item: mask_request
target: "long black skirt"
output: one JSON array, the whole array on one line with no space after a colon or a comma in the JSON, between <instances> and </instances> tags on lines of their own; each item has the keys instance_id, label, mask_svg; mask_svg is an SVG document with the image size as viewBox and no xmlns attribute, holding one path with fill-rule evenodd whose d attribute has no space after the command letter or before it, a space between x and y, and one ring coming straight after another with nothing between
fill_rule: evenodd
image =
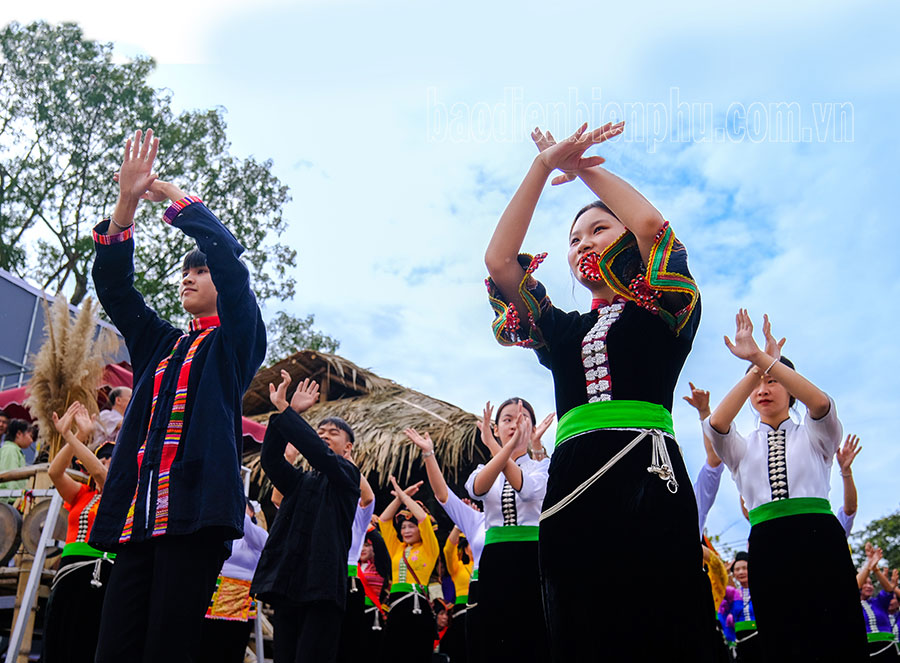
<instances>
[{"instance_id":1,"label":"long black skirt","mask_svg":"<svg viewBox=\"0 0 900 663\"><path fill-rule=\"evenodd\" d=\"M483 639L481 621L480 622L481 608L478 601L479 591L479 581L476 577L469 581L467 610L465 615L466 623L466 647L468 663L481 663L483 659L482 655L483 649Z\"/></svg>"},{"instance_id":2,"label":"long black skirt","mask_svg":"<svg viewBox=\"0 0 900 663\"><path fill-rule=\"evenodd\" d=\"M869 662L894 661L900 661L900 651L896 642L892 643L882 641L868 642L869 658Z\"/></svg>"},{"instance_id":3,"label":"long black skirt","mask_svg":"<svg viewBox=\"0 0 900 663\"><path fill-rule=\"evenodd\" d=\"M54 586L47 602L44 632L42 662L47 663L93 663L97 646L101 612L107 585L113 564L108 561L100 561L100 588L92 584L96 558L70 555L62 558L58 573L59 579ZM65 569L74 563L92 562L86 565L62 575Z\"/></svg>"},{"instance_id":4,"label":"long black skirt","mask_svg":"<svg viewBox=\"0 0 900 663\"><path fill-rule=\"evenodd\" d=\"M545 620L543 616L537 541L513 541L485 544L479 563L478 596L478 608L482 641L482 660L501 663L544 663L550 658Z\"/></svg>"},{"instance_id":5,"label":"long black skirt","mask_svg":"<svg viewBox=\"0 0 900 663\"><path fill-rule=\"evenodd\" d=\"M832 514L799 514L774 519L752 526L749 539L750 572L752 576L753 607L766 661L789 661L851 663L868 660L867 645L864 622L861 616L856 575L844 532L837 519ZM790 595L798 580L798 568L802 568L802 576L809 579L815 587L814 609L802 609Z\"/></svg>"},{"instance_id":6,"label":"long black skirt","mask_svg":"<svg viewBox=\"0 0 900 663\"><path fill-rule=\"evenodd\" d=\"M387 604L391 605L382 634L380 660L384 663L430 663L434 648L434 642L437 637L436 621L428 599L420 595L418 599L419 613L414 612L415 606L413 595L403 592L395 592L390 594ZM403 596L407 597L400 601Z\"/></svg>"},{"instance_id":7,"label":"long black skirt","mask_svg":"<svg viewBox=\"0 0 900 663\"><path fill-rule=\"evenodd\" d=\"M466 634L467 630L467 619L468 611L465 604L456 604L450 610L451 620L446 632L440 642L440 653L446 655L451 663L468 663Z\"/></svg>"},{"instance_id":8,"label":"long black skirt","mask_svg":"<svg viewBox=\"0 0 900 663\"><path fill-rule=\"evenodd\" d=\"M374 653L365 649L365 631L372 627L365 613L365 594L361 583L357 577L349 577L345 608L341 628L340 641L337 659L338 663L350 663L368 658Z\"/></svg>"},{"instance_id":9,"label":"long black skirt","mask_svg":"<svg viewBox=\"0 0 900 663\"><path fill-rule=\"evenodd\" d=\"M560 663L592 661L678 661L704 663L713 662L716 634L709 620L713 603L697 533L697 509L692 486L676 442L667 436L666 445L679 487L673 495L665 481L647 471L652 455L652 442L648 435L567 507L540 522L540 564L553 661ZM602 430L584 434L564 442L552 454L544 511L561 501L639 435L632 431ZM660 607L647 595L647 573L659 569L667 601Z\"/></svg>"},{"instance_id":10,"label":"long black skirt","mask_svg":"<svg viewBox=\"0 0 900 663\"><path fill-rule=\"evenodd\" d=\"M761 637L758 630L751 631L746 631L736 634L736 645L735 650L738 663L763 663L762 642Z\"/></svg>"}]
</instances>

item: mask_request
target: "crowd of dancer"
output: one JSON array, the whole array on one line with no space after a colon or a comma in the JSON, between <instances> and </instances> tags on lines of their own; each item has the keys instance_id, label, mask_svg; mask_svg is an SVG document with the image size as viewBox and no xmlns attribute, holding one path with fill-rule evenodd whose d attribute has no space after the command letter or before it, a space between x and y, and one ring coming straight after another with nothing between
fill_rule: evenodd
<instances>
[{"instance_id":1,"label":"crowd of dancer","mask_svg":"<svg viewBox=\"0 0 900 663\"><path fill-rule=\"evenodd\" d=\"M254 522L258 510L244 495L239 473L241 397L265 355L265 331L237 241L204 204L152 172L159 139L138 132L126 144L115 211L95 228L94 281L102 306L125 338L134 367L134 389L114 444L87 450L94 425L78 402L54 422L67 443L50 473L70 509L70 536L51 598L48 631L66 643L85 642L84 653L48 648L45 660L148 661L242 661L258 600L273 608L275 662L380 661L629 661L851 661L900 657L896 642L897 572L883 568L881 550L869 547L864 567L854 569L846 539L857 507L851 465L859 449L856 437L844 438L833 399L797 371L764 318L762 348L756 343L749 313L738 311L734 339L725 337L726 350L750 366L713 410L707 392L693 386L686 399L699 412L706 459L693 486L675 437L671 413L675 387L700 322L700 294L673 228L639 192L583 152L623 132L621 122L589 131L585 125L563 142L537 129L532 136L540 151L502 215L485 254L494 335L501 344L530 348L552 376L557 411L539 421L530 403L515 397L485 408L479 432L492 458L472 471L460 496L448 488L429 435L404 431L419 450L433 496L455 525L441 546L433 516L416 497L422 481L404 489L390 476L393 500L376 516L373 490L354 462L355 431L336 416L309 424L302 415L318 400L318 384L306 379L292 390L288 372L269 388L273 407L260 457L279 511L267 531ZM570 269L594 299L589 313L557 309L534 274L545 256L519 253L541 194L554 170L553 185L579 179L599 198L577 212L568 231ZM179 290L184 308L194 318L186 334L159 318L134 287L134 213L140 200L171 201L164 219L197 241L185 258ZM732 472L751 524L748 550L726 562L702 534L725 466ZM662 603L648 596L637 577L665 559ZM816 610L800 610L786 592L800 573L810 581ZM833 459L838 458L845 501L836 518L828 500ZM747 401L759 417L756 429L739 433L733 420ZM92 479L79 486L62 471L75 456ZM552 460L541 439L558 414ZM872 574L884 589L875 595Z\"/></svg>"}]
</instances>

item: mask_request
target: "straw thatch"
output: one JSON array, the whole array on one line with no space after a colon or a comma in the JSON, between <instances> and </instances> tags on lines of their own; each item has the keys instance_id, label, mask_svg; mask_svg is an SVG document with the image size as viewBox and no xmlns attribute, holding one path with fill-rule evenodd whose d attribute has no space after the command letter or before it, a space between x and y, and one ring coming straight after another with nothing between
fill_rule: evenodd
<instances>
[{"instance_id":1,"label":"straw thatch","mask_svg":"<svg viewBox=\"0 0 900 663\"><path fill-rule=\"evenodd\" d=\"M402 430L410 426L422 433L429 433L434 441L436 457L449 484L458 484L478 462L487 462L486 450L479 442L477 426L479 418L451 404L412 390L360 368L348 361L334 355L306 352L293 356L258 374L254 382L261 396L263 383L268 403L268 383L280 380L278 372L282 366L291 373L294 386L305 377L328 375L331 370L330 396L342 390L356 389L358 395L319 402L303 414L312 425L329 416L338 416L346 420L355 430L354 458L362 473L384 485L392 473L402 482L421 475L420 452L406 437ZM258 453L245 457L245 463L253 469L252 478L264 494L269 491L258 461ZM256 412L252 418L264 422L274 409L269 402L266 412Z\"/></svg>"},{"instance_id":2,"label":"straw thatch","mask_svg":"<svg viewBox=\"0 0 900 663\"><path fill-rule=\"evenodd\" d=\"M59 446L59 437L52 423L52 412L61 415L75 399L81 401L93 415L97 413L96 391L108 358L118 349L118 339L106 328L97 333L97 306L91 298L87 298L73 319L64 297L58 295L50 308L44 300L47 337L35 358L33 374L28 387L29 396L24 404L39 422L40 449L49 448L50 458L54 456Z\"/></svg>"}]
</instances>

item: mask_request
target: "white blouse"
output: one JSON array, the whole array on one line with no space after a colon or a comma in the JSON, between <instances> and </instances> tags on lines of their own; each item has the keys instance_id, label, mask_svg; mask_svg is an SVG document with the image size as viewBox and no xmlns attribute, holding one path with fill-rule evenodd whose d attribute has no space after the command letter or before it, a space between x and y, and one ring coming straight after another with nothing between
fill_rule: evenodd
<instances>
[{"instance_id":1,"label":"white blouse","mask_svg":"<svg viewBox=\"0 0 900 663\"><path fill-rule=\"evenodd\" d=\"M550 460L535 461L525 454L514 460L522 471L522 488L516 492L506 480L502 471L485 495L476 495L474 491L475 478L484 469L484 464L479 464L467 479L466 488L471 498L482 502L486 521L486 529L503 526L538 526L542 505L546 490Z\"/></svg>"},{"instance_id":2,"label":"white blouse","mask_svg":"<svg viewBox=\"0 0 900 663\"><path fill-rule=\"evenodd\" d=\"M715 451L728 467L749 510L777 499L804 497L828 498L832 463L843 433L834 402L829 397L830 405L828 412L820 419L813 419L808 413L800 425L788 419L775 428L763 423L747 437L742 436L732 423L727 433L721 434L712 427L708 417L703 423L703 431L711 441Z\"/></svg>"},{"instance_id":3,"label":"white blouse","mask_svg":"<svg viewBox=\"0 0 900 663\"><path fill-rule=\"evenodd\" d=\"M374 512L375 506L375 501L373 500L365 507L361 507L357 501L356 510L352 527L351 544L348 553L348 565L358 565L361 551L365 541L365 535L371 523L371 518Z\"/></svg>"},{"instance_id":4,"label":"white blouse","mask_svg":"<svg viewBox=\"0 0 900 663\"><path fill-rule=\"evenodd\" d=\"M485 517L484 513L476 510L465 503L451 491L448 491L448 498L446 502L439 502L454 523L464 534L471 548L474 560L474 569L478 569L481 555L484 546L485 536Z\"/></svg>"}]
</instances>

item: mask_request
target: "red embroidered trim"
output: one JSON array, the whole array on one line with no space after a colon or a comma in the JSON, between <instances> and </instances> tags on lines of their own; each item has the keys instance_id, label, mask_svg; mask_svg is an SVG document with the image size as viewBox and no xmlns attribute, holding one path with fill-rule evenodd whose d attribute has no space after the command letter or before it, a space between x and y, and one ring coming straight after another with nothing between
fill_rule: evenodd
<instances>
[{"instance_id":1,"label":"red embroidered trim","mask_svg":"<svg viewBox=\"0 0 900 663\"><path fill-rule=\"evenodd\" d=\"M198 197L189 195L177 201L173 202L163 215L163 219L166 223L171 224L182 210L193 203L202 203L202 200Z\"/></svg>"},{"instance_id":2,"label":"red embroidered trim","mask_svg":"<svg viewBox=\"0 0 900 663\"><path fill-rule=\"evenodd\" d=\"M183 422L190 371L193 358L200 344L216 327L208 325L193 341L179 370L176 392L169 421L164 439L158 475L156 512L154 518L153 536L164 534L167 526L168 516L169 472L180 442L183 429ZM183 340L189 337L186 333L176 341L170 354L163 358L155 370L153 394L147 432L144 440L137 454L137 465L139 477L149 435L149 430L153 420L163 377L170 360ZM131 539L140 481L138 478L138 483L118 542L125 543ZM208 317L200 320L213 320L218 318Z\"/></svg>"},{"instance_id":3,"label":"red embroidered trim","mask_svg":"<svg viewBox=\"0 0 900 663\"><path fill-rule=\"evenodd\" d=\"M134 223L127 228L116 234L109 235L107 234L101 234L94 230L92 232L95 243L108 246L126 241L132 238L134 233ZM112 223L110 219L104 219L105 222Z\"/></svg>"},{"instance_id":4,"label":"red embroidered trim","mask_svg":"<svg viewBox=\"0 0 900 663\"><path fill-rule=\"evenodd\" d=\"M206 317L196 318L190 321L189 327L190 331L196 331L203 330L210 327L216 327L220 326L220 320L218 316L208 316Z\"/></svg>"}]
</instances>

